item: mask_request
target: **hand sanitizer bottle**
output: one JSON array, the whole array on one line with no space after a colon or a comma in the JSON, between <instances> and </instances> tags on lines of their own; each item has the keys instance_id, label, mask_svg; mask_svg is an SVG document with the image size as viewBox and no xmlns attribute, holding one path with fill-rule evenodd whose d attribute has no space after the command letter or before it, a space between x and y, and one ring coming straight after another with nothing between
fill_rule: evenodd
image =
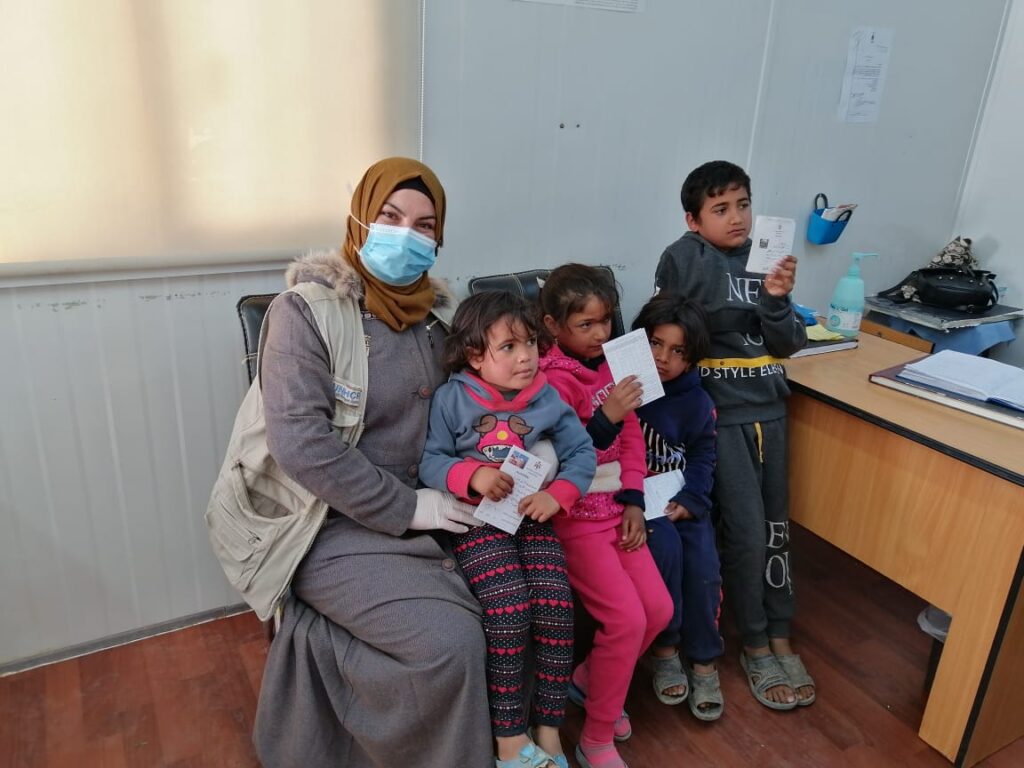
<instances>
[{"instance_id":1,"label":"hand sanitizer bottle","mask_svg":"<svg viewBox=\"0 0 1024 768\"><path fill-rule=\"evenodd\" d=\"M828 329L848 338L855 338L859 331L864 308L864 283L860 275L860 261L866 257L878 257L876 253L853 252L851 265L846 275L838 280L830 301L826 325Z\"/></svg>"}]
</instances>

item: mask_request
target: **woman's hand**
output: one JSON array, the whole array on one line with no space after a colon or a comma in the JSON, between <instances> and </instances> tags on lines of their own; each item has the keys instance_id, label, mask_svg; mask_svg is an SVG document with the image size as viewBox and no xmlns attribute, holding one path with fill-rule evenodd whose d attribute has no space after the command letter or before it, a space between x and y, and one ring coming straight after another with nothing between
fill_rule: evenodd
<instances>
[{"instance_id":1,"label":"woman's hand","mask_svg":"<svg viewBox=\"0 0 1024 768\"><path fill-rule=\"evenodd\" d=\"M777 263L773 270L764 278L763 285L765 292L774 297L784 297L791 293L794 286L797 261L793 255L787 255Z\"/></svg>"},{"instance_id":2,"label":"woman's hand","mask_svg":"<svg viewBox=\"0 0 1024 768\"><path fill-rule=\"evenodd\" d=\"M545 522L556 514L561 508L560 504L552 495L545 491L540 491L524 498L519 502L518 511L523 515L541 523Z\"/></svg>"},{"instance_id":3,"label":"woman's hand","mask_svg":"<svg viewBox=\"0 0 1024 768\"><path fill-rule=\"evenodd\" d=\"M643 546L646 540L646 528L643 510L634 505L625 505L621 530L620 547L627 551L634 551Z\"/></svg>"},{"instance_id":4,"label":"woman's hand","mask_svg":"<svg viewBox=\"0 0 1024 768\"><path fill-rule=\"evenodd\" d=\"M665 516L673 522L681 520L686 520L693 519L693 516L686 507L675 502L669 502L665 510Z\"/></svg>"},{"instance_id":5,"label":"woman's hand","mask_svg":"<svg viewBox=\"0 0 1024 768\"><path fill-rule=\"evenodd\" d=\"M641 405L642 401L642 386L635 375L630 375L621 380L611 391L605 403L601 406L601 410L613 425L623 421L626 415Z\"/></svg>"},{"instance_id":6,"label":"woman's hand","mask_svg":"<svg viewBox=\"0 0 1024 768\"><path fill-rule=\"evenodd\" d=\"M417 502L413 517L408 526L409 530L433 530L440 529L456 533L464 533L471 527L479 526L483 523L472 516L474 508L470 505L460 501L450 494L433 489L423 488L416 490Z\"/></svg>"},{"instance_id":7,"label":"woman's hand","mask_svg":"<svg viewBox=\"0 0 1024 768\"><path fill-rule=\"evenodd\" d=\"M507 474L493 467L482 466L472 473L469 483L469 487L478 494L494 501L499 501L507 496L512 490L514 483L513 479Z\"/></svg>"}]
</instances>

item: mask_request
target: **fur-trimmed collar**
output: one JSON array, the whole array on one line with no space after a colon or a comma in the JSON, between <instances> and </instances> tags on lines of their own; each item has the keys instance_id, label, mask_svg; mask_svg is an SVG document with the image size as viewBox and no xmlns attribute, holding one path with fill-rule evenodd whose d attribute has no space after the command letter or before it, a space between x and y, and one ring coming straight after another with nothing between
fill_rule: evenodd
<instances>
[{"instance_id":1,"label":"fur-trimmed collar","mask_svg":"<svg viewBox=\"0 0 1024 768\"><path fill-rule=\"evenodd\" d=\"M300 282L316 281L332 287L344 298L362 299L364 294L362 280L356 272L346 261L339 249L332 250L311 250L291 263L287 268L285 276L286 284L289 288ZM454 307L455 302L448 281L436 278L429 278L435 294L434 310Z\"/></svg>"}]
</instances>

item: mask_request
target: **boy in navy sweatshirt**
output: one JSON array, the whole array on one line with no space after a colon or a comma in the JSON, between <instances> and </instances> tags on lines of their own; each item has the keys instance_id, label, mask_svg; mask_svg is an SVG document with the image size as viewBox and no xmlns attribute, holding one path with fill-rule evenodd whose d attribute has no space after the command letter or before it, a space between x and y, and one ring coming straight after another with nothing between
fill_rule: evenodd
<instances>
[{"instance_id":1,"label":"boy in navy sweatshirt","mask_svg":"<svg viewBox=\"0 0 1024 768\"><path fill-rule=\"evenodd\" d=\"M794 592L790 566L786 445L786 398L789 393L781 361L806 344L806 333L789 297L795 283L796 259L787 255L768 276L745 271L750 249L751 197L749 176L738 165L714 160L690 172L680 192L689 231L665 250L658 264L655 281L658 291L685 296L701 304L709 313L711 342L708 358L700 362L701 381L717 407L717 464L714 488L724 584L743 643L740 659L754 697L766 707L782 710L812 704L815 697L814 682L790 644L790 625L794 610Z\"/></svg>"},{"instance_id":2,"label":"boy in navy sweatshirt","mask_svg":"<svg viewBox=\"0 0 1024 768\"><path fill-rule=\"evenodd\" d=\"M655 694L661 702L675 706L688 698L691 712L700 720L717 720L724 708L716 663L724 648L718 625L721 598L720 567L710 509L716 453L715 406L701 386L697 363L706 356L709 345L706 313L696 302L661 293L643 306L633 323L633 329L645 329L666 395L637 409L645 441L649 476L679 470L682 483L661 516L648 521L648 546L673 599L674 611L670 624L652 643ZM679 653L681 643L687 659L685 675Z\"/></svg>"}]
</instances>

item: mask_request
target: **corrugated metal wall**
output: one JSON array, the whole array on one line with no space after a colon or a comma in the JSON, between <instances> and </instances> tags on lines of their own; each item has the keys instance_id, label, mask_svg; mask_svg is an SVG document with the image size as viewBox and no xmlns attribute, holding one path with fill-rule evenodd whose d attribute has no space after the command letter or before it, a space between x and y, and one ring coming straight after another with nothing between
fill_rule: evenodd
<instances>
[{"instance_id":1,"label":"corrugated metal wall","mask_svg":"<svg viewBox=\"0 0 1024 768\"><path fill-rule=\"evenodd\" d=\"M244 273L113 279L0 288L0 558L0 664L241 602L223 577L208 544L203 514L247 380L242 366L243 342L234 306L240 295L280 291L283 273L277 268Z\"/></svg>"}]
</instances>

